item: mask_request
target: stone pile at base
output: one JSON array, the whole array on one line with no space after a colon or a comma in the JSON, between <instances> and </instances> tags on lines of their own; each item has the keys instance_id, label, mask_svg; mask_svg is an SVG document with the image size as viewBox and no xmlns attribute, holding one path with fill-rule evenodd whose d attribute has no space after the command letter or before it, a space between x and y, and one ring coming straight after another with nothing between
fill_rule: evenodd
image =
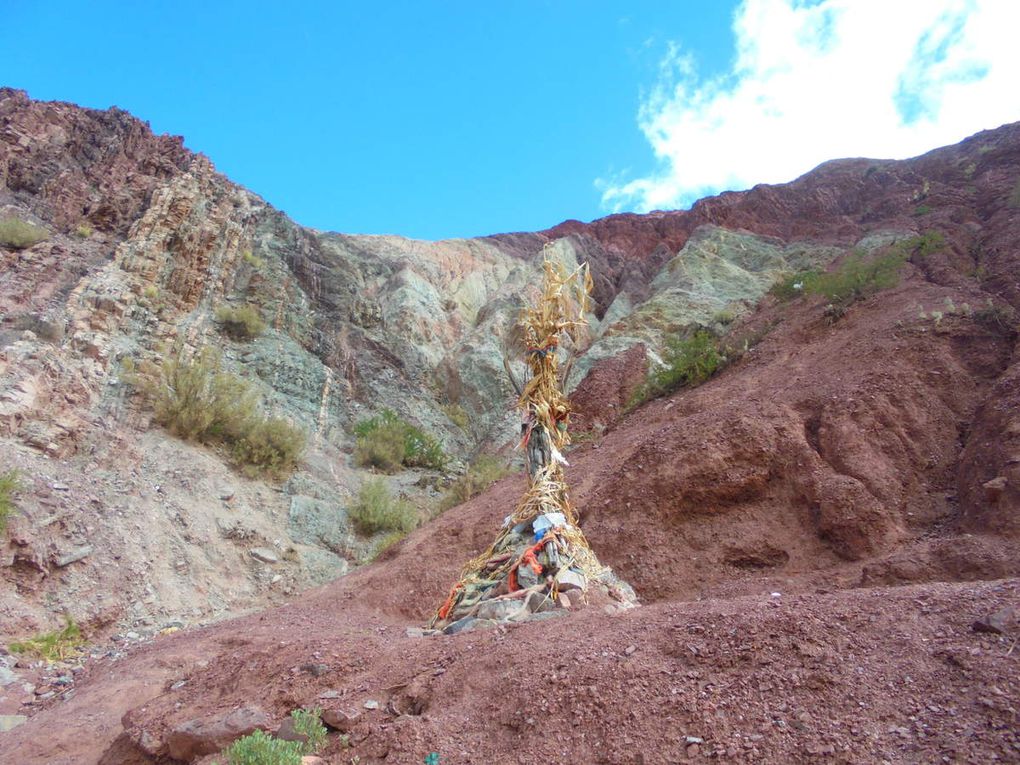
<instances>
[{"instance_id":1,"label":"stone pile at base","mask_svg":"<svg viewBox=\"0 0 1020 765\"><path fill-rule=\"evenodd\" d=\"M474 576L468 575L455 585L446 601L430 623L426 634L448 634L494 627L502 623L517 623L552 618L585 608L599 608L609 613L636 606L637 600L634 590L607 567L599 566L577 529L559 512L540 514L533 519L514 523L510 517Z\"/></svg>"}]
</instances>

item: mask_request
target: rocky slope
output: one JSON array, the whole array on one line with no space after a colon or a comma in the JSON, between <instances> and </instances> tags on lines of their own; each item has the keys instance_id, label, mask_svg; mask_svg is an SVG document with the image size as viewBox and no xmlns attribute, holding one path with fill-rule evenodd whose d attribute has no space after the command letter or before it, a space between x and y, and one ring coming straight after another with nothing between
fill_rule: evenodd
<instances>
[{"instance_id":1,"label":"rocky slope","mask_svg":"<svg viewBox=\"0 0 1020 765\"><path fill-rule=\"evenodd\" d=\"M564 263L589 262L596 284L593 344L580 358L574 399L585 442L570 455L574 498L593 549L636 588L646 607L622 614L585 613L503 632L414 641L402 628L427 618L466 559L483 549L524 486L518 475L422 527L372 565L277 610L152 642L89 664L73 690L24 706L7 690L2 711L39 713L0 741L25 762L166 762L170 732L188 720L212 718L255 698L274 720L298 704L382 705L352 728L353 751L330 750L336 762L418 762L432 749L453 761L664 762L711 757L753 762L991 761L1017 758L1015 622L1005 617L1006 637L972 634L971 621L1016 602L1020 435L1016 310L1020 309L1020 123L905 162L854 160L830 162L794 182L701 200L691 211L565 223L547 232L432 243L308 231L216 173L210 163L123 114L40 103L0 90L0 211L45 225L50 239L21 252L0 249L0 427L3 469L15 466L31 479L6 540L0 613L12 637L52 624L67 609L98 639L114 628L198 621L278 601L341 573L368 548L346 523L345 505L364 475L350 465L351 425L384 405L436 434L461 459L512 439L499 345L521 301L537 283L541 248L549 241ZM270 404L313 434L300 471L279 487L233 473L215 453L176 441L154 426L125 374L125 360L154 360L173 339L223 346L226 363L260 383ZM937 247L911 252L898 284L832 314L819 297L780 302L766 293L780 274L843 262L854 250L878 255L929 231L942 234ZM710 326L747 352L715 379L622 415L633 392L669 338L694 325ZM216 307L257 303L271 328L250 345L224 340L214 325ZM407 472L392 482L423 503L435 477ZM449 419L453 404L471 416L468 432Z\"/></svg>"}]
</instances>

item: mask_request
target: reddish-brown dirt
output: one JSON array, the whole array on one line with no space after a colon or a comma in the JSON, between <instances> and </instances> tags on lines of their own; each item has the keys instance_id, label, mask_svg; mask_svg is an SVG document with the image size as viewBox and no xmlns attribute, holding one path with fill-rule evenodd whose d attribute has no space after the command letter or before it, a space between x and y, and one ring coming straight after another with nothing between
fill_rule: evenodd
<instances>
[{"instance_id":1,"label":"reddish-brown dirt","mask_svg":"<svg viewBox=\"0 0 1020 765\"><path fill-rule=\"evenodd\" d=\"M325 757L332 763L419 763L433 750L447 763L670 763L707 760L756 763L976 763L1020 761L1020 647L1016 614L1004 616L1001 634L974 631L975 619L1020 605L1020 364L1016 332L1020 295L1020 207L1010 200L1020 174L1020 124L907 163L850 160L829 164L793 184L707 199L690 211L565 224L546 234L592 236L610 253L629 249L637 260L680 245L700 220L787 238L807 237L848 245L870 229L941 231L946 245L905 265L899 285L857 302L837 321L828 321L819 298L780 304L770 297L732 332L761 341L709 383L649 403L621 419L617 415L644 368L640 358L604 367L576 397L583 419L609 427L571 451L568 475L586 534L598 555L636 588L644 606L612 616L596 609L514 628L422 639L405 636L406 625L423 623L442 599L462 563L486 546L525 486L515 475L415 532L374 564L281 608L137 646L124 658L91 663L70 700L52 704L0 740L0 760L22 763L166 763L168 732L188 720L212 718L255 702L277 721L302 704L360 710L346 750L334 736Z\"/></svg>"}]
</instances>

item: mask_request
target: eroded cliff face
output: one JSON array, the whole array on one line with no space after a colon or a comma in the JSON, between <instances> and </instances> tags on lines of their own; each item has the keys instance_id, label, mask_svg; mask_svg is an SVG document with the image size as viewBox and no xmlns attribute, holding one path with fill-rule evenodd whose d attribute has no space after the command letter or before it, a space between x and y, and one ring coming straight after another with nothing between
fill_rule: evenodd
<instances>
[{"instance_id":1,"label":"eroded cliff face","mask_svg":"<svg viewBox=\"0 0 1020 765\"><path fill-rule=\"evenodd\" d=\"M578 419L597 433L615 421L648 364L656 363L666 339L696 325L760 330L784 319L761 313L763 298L780 273L826 266L855 247L868 251L933 228L946 233L947 248L917 266L919 278L947 294L920 295L922 302L962 294L976 306L987 299L1018 307L1016 211L1008 202L1019 164L1020 128L1016 124L908 162L849 160L829 163L793 183L704 199L687 212L611 216L590 224L569 221L548 231L436 242L307 230L218 173L209 161L118 110L99 112L32 100L17 91L0 90L0 218L12 215L43 225L49 239L25 250L0 249L0 432L6 453L0 468L17 467L29 479L0 562L9 585L0 602L5 625L17 633L52 623L63 608L83 622L159 625L175 618L200 619L271 602L342 573L368 555L372 543L353 534L344 509L365 475L351 466L352 425L386 406L437 436L450 454L467 461L478 449L505 450L513 442L512 391L502 371L502 340L535 285L545 244L564 265L590 264L595 282L592 347L577 362ZM303 426L310 435L309 453L294 476L279 488L239 475L208 450L181 443L154 425L128 373L144 361L157 361L174 342L221 348L226 367L258 383L269 409ZM720 461L717 486L697 503L728 494L722 470L734 460L760 463L731 494L763 492L777 466L840 459L839 434L863 426L855 413L792 397L744 434L725 431L714 408L693 431L751 456ZM907 507L910 488L893 477L825 467L832 479L792 484L789 492L833 518L817 544L837 558L871 555L903 536L906 520L879 512L890 502ZM966 442L962 457L961 511L979 525L987 513L976 484L1005 476L998 509L1015 500L1015 454ZM948 403L939 423L989 440L1012 415L998 406L984 405L985 377L965 404ZM649 485L644 466L639 476L581 489L609 520L643 495ZM227 339L216 329L216 308L254 303L270 326L248 344ZM1013 397L1011 336L1001 335L989 365L1004 402ZM388 480L423 508L434 498L435 477L411 471ZM674 496L686 508L670 457L662 460L649 497ZM878 537L859 540L841 526L841 507L877 521ZM467 412L471 426L463 430L449 416L453 404ZM953 473L958 455L937 457L938 469ZM637 449L643 466L659 447ZM850 386L833 391L835 398L857 395ZM80 595L105 592L101 602Z\"/></svg>"}]
</instances>

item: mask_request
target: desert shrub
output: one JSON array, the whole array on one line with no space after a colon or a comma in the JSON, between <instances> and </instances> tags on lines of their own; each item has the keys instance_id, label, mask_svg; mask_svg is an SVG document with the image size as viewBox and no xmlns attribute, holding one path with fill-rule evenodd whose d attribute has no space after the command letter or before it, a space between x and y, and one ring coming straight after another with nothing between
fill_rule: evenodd
<instances>
[{"instance_id":1,"label":"desert shrub","mask_svg":"<svg viewBox=\"0 0 1020 765\"><path fill-rule=\"evenodd\" d=\"M926 204L922 204L917 206L914 211L914 216L918 217L930 214L932 210L931 206Z\"/></svg>"},{"instance_id":2,"label":"desert shrub","mask_svg":"<svg viewBox=\"0 0 1020 765\"><path fill-rule=\"evenodd\" d=\"M460 404L450 403L442 406L443 411L447 416L455 425L463 430L467 430L470 421L467 413Z\"/></svg>"},{"instance_id":3,"label":"desert shrub","mask_svg":"<svg viewBox=\"0 0 1020 765\"><path fill-rule=\"evenodd\" d=\"M375 478L363 483L355 500L348 509L348 516L357 531L367 535L383 531L391 532L396 531L408 532L417 525L416 511L409 503L401 499L393 497L382 478Z\"/></svg>"},{"instance_id":4,"label":"desert shrub","mask_svg":"<svg viewBox=\"0 0 1020 765\"><path fill-rule=\"evenodd\" d=\"M1011 192L1009 199L1009 205L1014 208L1020 208L1020 179L1018 179Z\"/></svg>"},{"instance_id":5,"label":"desert shrub","mask_svg":"<svg viewBox=\"0 0 1020 765\"><path fill-rule=\"evenodd\" d=\"M249 341L259 336L265 331L266 325L257 308L249 304L237 308L225 306L218 307L215 312L216 319L225 333L236 340Z\"/></svg>"},{"instance_id":6,"label":"desert shrub","mask_svg":"<svg viewBox=\"0 0 1020 765\"><path fill-rule=\"evenodd\" d=\"M407 536L408 532L397 530L388 533L376 542L367 557L366 562L370 562L376 559L386 551L402 540Z\"/></svg>"},{"instance_id":7,"label":"desert shrub","mask_svg":"<svg viewBox=\"0 0 1020 765\"><path fill-rule=\"evenodd\" d=\"M304 451L306 436L303 430L284 419L263 414L259 407L260 397L251 384L237 376L221 371L219 354L208 348L188 358L179 347L163 361L159 375L150 384L156 421L181 438L209 444L223 444L229 449L236 460L244 465L276 475L291 471Z\"/></svg>"},{"instance_id":8,"label":"desert shrub","mask_svg":"<svg viewBox=\"0 0 1020 765\"><path fill-rule=\"evenodd\" d=\"M634 390L625 407L626 411L630 411L648 400L674 391L682 387L694 387L708 380L725 366L731 357L742 355L742 352L731 355L718 338L706 329L699 329L688 337L671 339L667 344L663 357L663 364L651 371L645 382Z\"/></svg>"},{"instance_id":9,"label":"desert shrub","mask_svg":"<svg viewBox=\"0 0 1020 765\"><path fill-rule=\"evenodd\" d=\"M21 487L19 471L13 469L1 474L0 475L0 533L5 530L9 516L14 511L14 503L13 496Z\"/></svg>"},{"instance_id":10,"label":"desert shrub","mask_svg":"<svg viewBox=\"0 0 1020 765\"><path fill-rule=\"evenodd\" d=\"M828 272L808 271L785 276L772 286L771 293L781 300L788 300L800 295L822 295L833 305L844 308L854 302L878 291L895 286L899 280L899 271L906 259L910 247L901 244L880 255L869 257L858 251L853 252L836 268ZM931 241L924 240L926 252L938 239L933 237Z\"/></svg>"},{"instance_id":11,"label":"desert shrub","mask_svg":"<svg viewBox=\"0 0 1020 765\"><path fill-rule=\"evenodd\" d=\"M903 253L914 253L921 258L925 258L943 249L946 245L945 237L940 231L934 230L929 230L918 236L905 240L897 245L898 252Z\"/></svg>"},{"instance_id":12,"label":"desert shrub","mask_svg":"<svg viewBox=\"0 0 1020 765\"><path fill-rule=\"evenodd\" d=\"M33 332L39 339L54 343L59 343L64 339L65 330L63 322L46 319L35 313L20 316L15 318L11 325L13 329Z\"/></svg>"},{"instance_id":13,"label":"desert shrub","mask_svg":"<svg viewBox=\"0 0 1020 765\"><path fill-rule=\"evenodd\" d=\"M736 318L734 311L727 309L722 309L714 314L712 318L713 322L724 326L731 324Z\"/></svg>"},{"instance_id":14,"label":"desert shrub","mask_svg":"<svg viewBox=\"0 0 1020 765\"><path fill-rule=\"evenodd\" d=\"M372 467L390 473L397 471L404 464L405 444L402 427L387 423L363 435L358 436L354 453L355 463L363 467Z\"/></svg>"},{"instance_id":15,"label":"desert shrub","mask_svg":"<svg viewBox=\"0 0 1020 765\"><path fill-rule=\"evenodd\" d=\"M301 742L285 741L274 737L260 730L256 731L235 741L225 752L230 765L301 765L303 749Z\"/></svg>"},{"instance_id":16,"label":"desert shrub","mask_svg":"<svg viewBox=\"0 0 1020 765\"><path fill-rule=\"evenodd\" d=\"M663 392L671 391L684 386L696 386L708 380L724 363L725 358L720 351L717 339L707 330L698 330L690 337L683 339L674 338L668 344L663 357L664 365L652 372L651 381L656 389Z\"/></svg>"},{"instance_id":17,"label":"desert shrub","mask_svg":"<svg viewBox=\"0 0 1020 765\"><path fill-rule=\"evenodd\" d=\"M327 731L321 720L321 710L317 708L311 710L297 709L292 711L291 716L295 732L305 736L307 740L303 744L302 749L304 754L310 755L320 750L325 742Z\"/></svg>"},{"instance_id":18,"label":"desert shrub","mask_svg":"<svg viewBox=\"0 0 1020 765\"><path fill-rule=\"evenodd\" d=\"M28 248L47 239L48 235L45 229L14 217L0 220L0 245L17 250Z\"/></svg>"},{"instance_id":19,"label":"desert shrub","mask_svg":"<svg viewBox=\"0 0 1020 765\"><path fill-rule=\"evenodd\" d=\"M445 469L448 459L437 439L397 416L392 410L384 409L376 416L357 423L353 431L356 437L355 460L359 466L374 467L392 473L402 465L410 467L425 467L440 470Z\"/></svg>"},{"instance_id":20,"label":"desert shrub","mask_svg":"<svg viewBox=\"0 0 1020 765\"><path fill-rule=\"evenodd\" d=\"M768 293L782 301L792 300L805 294L805 285L810 283L821 274L816 270L808 270L784 275L772 285Z\"/></svg>"},{"instance_id":21,"label":"desert shrub","mask_svg":"<svg viewBox=\"0 0 1020 765\"><path fill-rule=\"evenodd\" d=\"M93 235L93 229L90 225L83 223L77 226L75 230L75 235L82 239L87 239Z\"/></svg>"},{"instance_id":22,"label":"desert shrub","mask_svg":"<svg viewBox=\"0 0 1020 765\"><path fill-rule=\"evenodd\" d=\"M832 271L820 274L805 285L805 290L812 294L823 295L835 304L849 304L881 290L895 286L899 280L899 271L905 260L905 255L900 249L870 258L859 252L854 252L843 261L838 268Z\"/></svg>"},{"instance_id":23,"label":"desert shrub","mask_svg":"<svg viewBox=\"0 0 1020 765\"><path fill-rule=\"evenodd\" d=\"M251 250L245 250L242 255L243 261L256 270L262 270L265 265L265 261L261 258L253 254Z\"/></svg>"},{"instance_id":24,"label":"desert shrub","mask_svg":"<svg viewBox=\"0 0 1020 765\"><path fill-rule=\"evenodd\" d=\"M405 430L405 437L404 464L410 467L423 467L441 470L446 467L448 459L437 439L414 426L408 426Z\"/></svg>"},{"instance_id":25,"label":"desert shrub","mask_svg":"<svg viewBox=\"0 0 1020 765\"><path fill-rule=\"evenodd\" d=\"M283 418L258 416L247 424L247 429L239 433L237 438L232 443L231 451L236 460L243 464L266 470L271 474L280 475L290 472L296 465L303 453L306 445L306 435L304 431Z\"/></svg>"},{"instance_id":26,"label":"desert shrub","mask_svg":"<svg viewBox=\"0 0 1020 765\"><path fill-rule=\"evenodd\" d=\"M76 652L84 642L79 627L71 617L67 616L65 620L65 626L61 629L41 634L23 641L15 641L8 644L8 648L12 653L29 655L51 661L63 660Z\"/></svg>"},{"instance_id":27,"label":"desert shrub","mask_svg":"<svg viewBox=\"0 0 1020 765\"><path fill-rule=\"evenodd\" d=\"M1016 315L1013 308L1005 304L997 304L988 298L986 304L972 313L972 317L975 322L995 332L1007 332L1016 330L1015 321Z\"/></svg>"},{"instance_id":28,"label":"desert shrub","mask_svg":"<svg viewBox=\"0 0 1020 765\"><path fill-rule=\"evenodd\" d=\"M440 500L438 507L438 512L443 512L470 499L483 491L494 482L505 476L510 472L506 464L500 459L487 455L481 455L473 461L466 472L452 483Z\"/></svg>"},{"instance_id":29,"label":"desert shrub","mask_svg":"<svg viewBox=\"0 0 1020 765\"><path fill-rule=\"evenodd\" d=\"M148 284L150 285L145 286L142 292L144 298L150 301L155 301L159 296L159 291L158 287L152 284Z\"/></svg>"}]
</instances>

